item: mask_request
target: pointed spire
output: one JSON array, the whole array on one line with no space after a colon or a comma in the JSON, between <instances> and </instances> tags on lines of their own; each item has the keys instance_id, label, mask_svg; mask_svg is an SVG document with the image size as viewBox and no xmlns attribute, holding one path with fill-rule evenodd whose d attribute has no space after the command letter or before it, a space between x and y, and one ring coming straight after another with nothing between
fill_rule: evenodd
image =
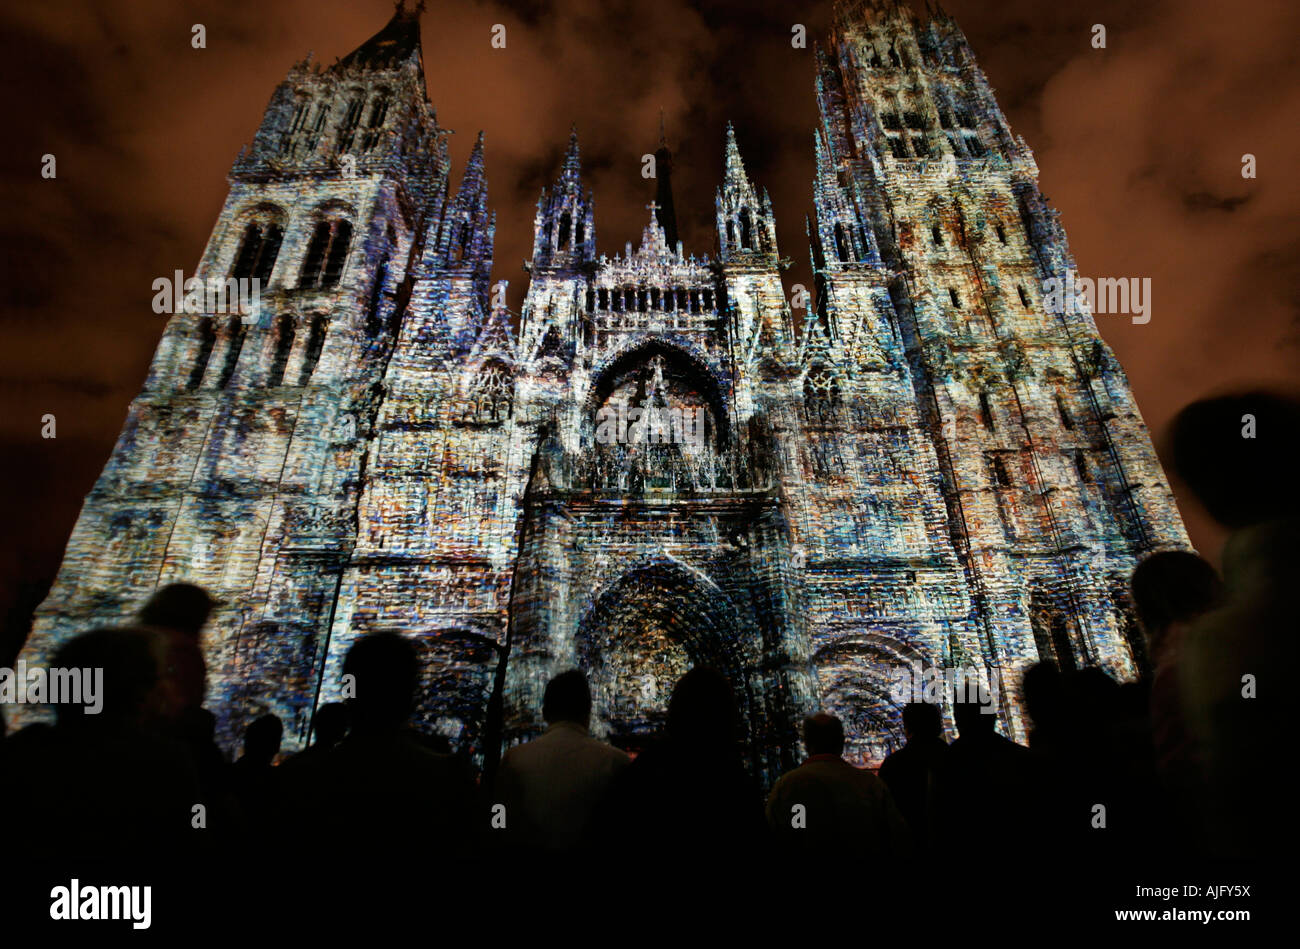
<instances>
[{"instance_id":1,"label":"pointed spire","mask_svg":"<svg viewBox=\"0 0 1300 949\"><path fill-rule=\"evenodd\" d=\"M671 250L675 249L679 242L679 237L671 179L673 167L672 156L666 142L663 110L661 108L659 145L655 153L656 193L654 205L656 217L659 225L663 230L667 247Z\"/></svg>"},{"instance_id":2,"label":"pointed spire","mask_svg":"<svg viewBox=\"0 0 1300 949\"><path fill-rule=\"evenodd\" d=\"M562 170L561 181L577 183L580 176L580 153L577 129L575 122L571 127L571 132Z\"/></svg>"},{"instance_id":3,"label":"pointed spire","mask_svg":"<svg viewBox=\"0 0 1300 949\"><path fill-rule=\"evenodd\" d=\"M459 194L468 194L473 193L485 199L487 187L485 171L484 144L484 132L480 130L467 163Z\"/></svg>"},{"instance_id":4,"label":"pointed spire","mask_svg":"<svg viewBox=\"0 0 1300 949\"><path fill-rule=\"evenodd\" d=\"M728 183L737 183L746 182L747 178L732 124L729 120L726 127L726 153L725 176Z\"/></svg>"},{"instance_id":5,"label":"pointed spire","mask_svg":"<svg viewBox=\"0 0 1300 949\"><path fill-rule=\"evenodd\" d=\"M717 192L716 203L718 232L721 259L725 262L740 254L759 254L771 256L776 254L776 241L770 201L766 194L757 192L746 174L737 143L733 126L728 121L726 133L726 165L724 179Z\"/></svg>"},{"instance_id":6,"label":"pointed spire","mask_svg":"<svg viewBox=\"0 0 1300 949\"><path fill-rule=\"evenodd\" d=\"M412 62L422 72L422 57L419 18L425 8L423 0L413 9L407 10L404 0L398 0L392 17L382 29L359 47L332 67L333 72L350 69L373 70L392 70Z\"/></svg>"},{"instance_id":7,"label":"pointed spire","mask_svg":"<svg viewBox=\"0 0 1300 949\"><path fill-rule=\"evenodd\" d=\"M486 301L488 278L492 263L495 237L495 216L488 208L488 184L485 171L484 138L480 132L466 164L464 173L454 199L450 199L449 182L444 178L441 213L430 221L423 266L427 268L445 268L472 275L479 295Z\"/></svg>"},{"instance_id":8,"label":"pointed spire","mask_svg":"<svg viewBox=\"0 0 1300 949\"><path fill-rule=\"evenodd\" d=\"M591 195L583 190L581 178L579 142L575 123L571 131L561 173L554 186L543 190L538 202L535 226L533 267L555 266L576 266L594 257L594 221Z\"/></svg>"}]
</instances>

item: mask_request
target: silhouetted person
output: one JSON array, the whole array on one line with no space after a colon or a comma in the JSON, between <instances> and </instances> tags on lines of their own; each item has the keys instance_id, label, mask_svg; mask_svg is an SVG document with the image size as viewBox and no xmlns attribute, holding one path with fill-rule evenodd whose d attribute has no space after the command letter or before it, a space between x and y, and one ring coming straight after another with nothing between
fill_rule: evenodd
<instances>
[{"instance_id":1,"label":"silhouetted person","mask_svg":"<svg viewBox=\"0 0 1300 949\"><path fill-rule=\"evenodd\" d=\"M1067 704L1064 681L1058 667L1052 661L1041 661L1028 668L1022 678L1022 693L1025 709L1029 717L1028 728L1028 744L1032 751L1049 755L1062 753L1069 740L1068 733L1069 728Z\"/></svg>"},{"instance_id":2,"label":"silhouetted person","mask_svg":"<svg viewBox=\"0 0 1300 949\"><path fill-rule=\"evenodd\" d=\"M266 714L253 721L245 731L243 754L233 765L231 771L231 786L242 811L250 833L258 835L271 831L274 827L279 794L278 777L273 766L281 745L283 729L280 719L272 714Z\"/></svg>"},{"instance_id":3,"label":"silhouetted person","mask_svg":"<svg viewBox=\"0 0 1300 949\"><path fill-rule=\"evenodd\" d=\"M178 740L187 748L198 779L201 800L207 809L208 836L222 839L211 843L223 843L235 831L239 809L233 796L230 765L215 739L216 719L212 712L200 707L192 707L182 712L175 729Z\"/></svg>"},{"instance_id":4,"label":"silhouetted person","mask_svg":"<svg viewBox=\"0 0 1300 949\"><path fill-rule=\"evenodd\" d=\"M881 766L879 776L889 788L900 812L907 821L914 845L919 849L926 847L933 838L936 782L948 749L942 735L942 722L939 707L931 703L914 702L904 705L902 716L906 745L886 757Z\"/></svg>"},{"instance_id":5,"label":"silhouetted person","mask_svg":"<svg viewBox=\"0 0 1300 949\"><path fill-rule=\"evenodd\" d=\"M166 720L175 721L185 710L202 706L206 690L206 665L201 646L201 633L216 602L201 587L186 583L174 583L159 589L140 610L139 617L141 624L159 632L165 639L160 645L161 703L157 713Z\"/></svg>"},{"instance_id":6,"label":"silhouetted person","mask_svg":"<svg viewBox=\"0 0 1300 949\"><path fill-rule=\"evenodd\" d=\"M237 769L255 773L265 773L272 766L280 748L284 728L279 718L272 714L264 714L257 719L246 728L243 746L243 755L234 763Z\"/></svg>"},{"instance_id":7,"label":"silhouetted person","mask_svg":"<svg viewBox=\"0 0 1300 949\"><path fill-rule=\"evenodd\" d=\"M1221 557L1224 591L1223 604L1190 624L1178 646L1179 689L1188 727L1202 754L1205 769L1213 850L1221 855L1279 853L1294 831L1293 808L1275 772L1278 750L1290 745L1291 702L1278 677L1292 667L1300 599L1300 493L1295 486L1295 452L1300 440L1300 400L1263 391L1203 400L1183 409L1172 424L1172 451L1175 469L1213 518L1232 530Z\"/></svg>"},{"instance_id":8,"label":"silhouetted person","mask_svg":"<svg viewBox=\"0 0 1300 949\"><path fill-rule=\"evenodd\" d=\"M592 700L585 675L579 670L570 670L549 681L543 697L543 717L549 728L535 740L507 750L497 775L494 801L506 805L508 839L518 846L565 852L588 842L596 812L606 797L616 776L630 764L625 752L590 737L588 731Z\"/></svg>"},{"instance_id":9,"label":"silhouetted person","mask_svg":"<svg viewBox=\"0 0 1300 949\"><path fill-rule=\"evenodd\" d=\"M85 704L58 704L55 726L30 726L5 739L6 775L0 790L0 813L7 815L6 835L15 852L64 860L77 854L124 858L138 853L184 850L194 842L190 823L192 806L200 801L190 757L179 743L158 736L146 725L146 712L155 697L158 679L153 636L147 629L97 629L69 640L51 657L50 668L66 670L102 670L99 688L100 712L90 715Z\"/></svg>"},{"instance_id":10,"label":"silhouetted person","mask_svg":"<svg viewBox=\"0 0 1300 949\"><path fill-rule=\"evenodd\" d=\"M737 742L737 715L730 685L719 672L699 666L685 674L674 689L669 703L664 740L641 752L617 782L614 811L627 843L641 854L677 861L676 866L694 857L740 860L757 849L767 834L760 789L743 767Z\"/></svg>"},{"instance_id":11,"label":"silhouetted person","mask_svg":"<svg viewBox=\"0 0 1300 949\"><path fill-rule=\"evenodd\" d=\"M843 759L844 731L839 718L821 712L804 720L804 743L809 755L804 763L778 780L769 795L766 811L768 823L781 846L821 854L851 855L856 860L892 860L906 854L909 834L886 783L868 770L855 768Z\"/></svg>"},{"instance_id":12,"label":"silhouetted person","mask_svg":"<svg viewBox=\"0 0 1300 949\"><path fill-rule=\"evenodd\" d=\"M1149 700L1149 710L1155 763L1175 820L1189 833L1202 835L1198 814L1203 805L1201 790L1205 777L1203 754L1189 730L1184 712L1179 658L1184 637L1194 621L1217 606L1222 596L1222 584L1212 564L1192 552L1166 550L1147 557L1138 565L1131 579L1131 595L1147 641L1153 669Z\"/></svg>"},{"instance_id":13,"label":"silhouetted person","mask_svg":"<svg viewBox=\"0 0 1300 949\"><path fill-rule=\"evenodd\" d=\"M968 834L974 839L986 840L1001 839L1009 849L1030 850L1036 846L1035 837L1044 816L1037 811L1041 788L1038 770L1028 750L996 732L997 714L978 702L955 702L953 708L958 737L949 747L938 777L936 802L943 840L952 834Z\"/></svg>"},{"instance_id":14,"label":"silhouetted person","mask_svg":"<svg viewBox=\"0 0 1300 949\"><path fill-rule=\"evenodd\" d=\"M336 747L346 736L349 726L349 714L347 706L342 703L325 703L316 710L312 725L314 740L311 745L285 760L284 767L292 768L318 761Z\"/></svg>"},{"instance_id":15,"label":"silhouetted person","mask_svg":"<svg viewBox=\"0 0 1300 949\"><path fill-rule=\"evenodd\" d=\"M1100 860L1110 860L1126 854L1138 856L1148 853L1157 834L1153 821L1156 815L1158 793L1145 690L1136 707L1127 696L1140 686L1122 686L1099 667L1088 667L1071 672L1064 679L1075 791L1089 795L1080 807L1088 811L1098 803L1106 806L1104 829L1098 826L1100 818L1071 822L1085 829L1082 836L1088 852Z\"/></svg>"},{"instance_id":16,"label":"silhouetted person","mask_svg":"<svg viewBox=\"0 0 1300 949\"><path fill-rule=\"evenodd\" d=\"M343 675L353 677L355 695L346 702L351 722L350 733L317 764L296 770L294 782L306 780L311 793L304 801L309 826L304 829L315 846L330 848L345 846L351 850L406 851L445 861L461 851L468 834L477 827L480 816L475 810L473 781L461 760L429 750L407 724L414 707L418 678L418 659L412 642L397 633L375 633L358 638L344 660Z\"/></svg>"}]
</instances>

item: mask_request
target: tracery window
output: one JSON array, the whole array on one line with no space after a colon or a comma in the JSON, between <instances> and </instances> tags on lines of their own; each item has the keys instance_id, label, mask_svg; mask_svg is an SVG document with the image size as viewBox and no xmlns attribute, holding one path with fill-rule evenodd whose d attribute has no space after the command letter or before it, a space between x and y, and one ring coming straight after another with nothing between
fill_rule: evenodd
<instances>
[{"instance_id":1,"label":"tracery window","mask_svg":"<svg viewBox=\"0 0 1300 949\"><path fill-rule=\"evenodd\" d=\"M832 373L825 366L816 366L810 370L806 377L804 385L804 401L805 411L808 421L815 424L826 424L833 421L838 407L840 394L838 382Z\"/></svg>"},{"instance_id":2,"label":"tracery window","mask_svg":"<svg viewBox=\"0 0 1300 949\"><path fill-rule=\"evenodd\" d=\"M504 421L509 417L512 409L512 378L508 367L498 361L485 364L471 382L469 392L469 403L466 420L482 423L496 423Z\"/></svg>"}]
</instances>

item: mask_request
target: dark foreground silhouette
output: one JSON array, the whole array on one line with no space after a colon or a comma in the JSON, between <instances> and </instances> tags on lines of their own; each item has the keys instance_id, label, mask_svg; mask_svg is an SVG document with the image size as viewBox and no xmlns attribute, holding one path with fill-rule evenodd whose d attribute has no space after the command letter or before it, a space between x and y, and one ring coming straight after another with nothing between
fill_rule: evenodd
<instances>
[{"instance_id":1,"label":"dark foreground silhouette","mask_svg":"<svg viewBox=\"0 0 1300 949\"><path fill-rule=\"evenodd\" d=\"M1182 412L1172 431L1173 466L1209 512L1231 530L1222 575L1190 551L1153 551L1137 566L1130 588L1152 663L1149 677L1120 685L1097 667L1064 672L1045 662L1027 669L1018 696L1030 724L1027 748L1004 737L1002 714L970 703L902 708L898 742L876 776L843 760L844 725L823 711L804 722L805 760L765 793L742 761L734 683L710 668L694 668L673 689L664 730L633 758L590 735L591 697L583 672L568 670L549 683L543 703L546 733L506 752L494 774L481 774L441 736L423 735L410 725L420 671L412 642L395 632L362 636L348 652L342 671L356 683L352 698L316 711L310 747L280 761L282 725L272 714L254 719L232 764L214 741L215 720L201 704L207 678L200 643L212 599L189 584L162 589L141 611L138 626L92 630L65 643L51 665L104 670L101 714L59 705L55 722L12 731L0 741L0 801L7 851L26 860L33 886L77 872L147 873L171 894L171 906L203 907L214 880L247 879L249 900L283 906L288 900L327 914L333 889L413 906L430 897L430 882L482 897L556 887L646 894L646 880L677 881L674 899L756 898L779 887L852 880L884 900L986 900L994 890L1014 889L1020 902L1056 906L1070 885L1116 905L1160 869L1226 865L1243 880L1261 860L1281 856L1294 829L1276 750L1286 746L1284 699L1300 597L1299 495L1290 484L1290 452L1300 441L1300 414L1294 401L1266 393L1199 402ZM1243 439L1243 416L1253 416L1258 436Z\"/></svg>"}]
</instances>

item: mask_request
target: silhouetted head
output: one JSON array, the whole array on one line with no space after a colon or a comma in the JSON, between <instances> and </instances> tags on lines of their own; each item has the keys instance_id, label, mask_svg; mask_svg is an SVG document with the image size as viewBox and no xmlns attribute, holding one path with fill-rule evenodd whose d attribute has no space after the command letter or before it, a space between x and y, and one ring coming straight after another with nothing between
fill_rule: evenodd
<instances>
[{"instance_id":1,"label":"silhouetted head","mask_svg":"<svg viewBox=\"0 0 1300 949\"><path fill-rule=\"evenodd\" d=\"M55 707L58 724L82 727L97 727L139 720L144 714L151 695L158 682L155 643L157 634L144 629L128 627L96 629L73 638L58 649L51 659L50 667L65 670L76 670L80 686L84 690L87 683L87 670L92 688L102 693L92 702L89 696L82 694L83 704L61 703ZM95 714L86 714L85 710L98 702L100 710Z\"/></svg>"},{"instance_id":2,"label":"silhouetted head","mask_svg":"<svg viewBox=\"0 0 1300 949\"><path fill-rule=\"evenodd\" d=\"M845 737L842 722L835 716L822 712L806 718L803 723L804 743L809 755L831 755L840 756L844 750Z\"/></svg>"},{"instance_id":3,"label":"silhouetted head","mask_svg":"<svg viewBox=\"0 0 1300 949\"><path fill-rule=\"evenodd\" d=\"M902 717L905 733L909 740L929 740L940 737L942 730L942 721L939 707L933 703L921 702L912 702L905 705L902 712Z\"/></svg>"},{"instance_id":4,"label":"silhouetted head","mask_svg":"<svg viewBox=\"0 0 1300 949\"><path fill-rule=\"evenodd\" d=\"M1065 676L1065 688L1067 697L1073 709L1101 712L1109 712L1118 698L1119 684L1101 668L1090 666L1072 672Z\"/></svg>"},{"instance_id":5,"label":"silhouetted head","mask_svg":"<svg viewBox=\"0 0 1300 949\"><path fill-rule=\"evenodd\" d=\"M201 707L190 707L182 711L179 720L181 734L188 740L199 743L207 743L214 741L216 725L216 717L212 712Z\"/></svg>"},{"instance_id":6,"label":"silhouetted head","mask_svg":"<svg viewBox=\"0 0 1300 949\"><path fill-rule=\"evenodd\" d=\"M1240 528L1267 520L1295 514L1300 507L1300 492L1294 491L1292 463L1296 443L1300 442L1300 403L1294 397L1262 391L1204 399L1184 407L1173 420L1170 435L1173 467L1213 518L1229 528Z\"/></svg>"},{"instance_id":7,"label":"silhouetted head","mask_svg":"<svg viewBox=\"0 0 1300 949\"><path fill-rule=\"evenodd\" d=\"M186 583L174 583L157 590L140 611L139 618L143 625L178 631L197 640L203 627L206 623L216 602L201 587Z\"/></svg>"},{"instance_id":8,"label":"silhouetted head","mask_svg":"<svg viewBox=\"0 0 1300 949\"><path fill-rule=\"evenodd\" d=\"M954 716L959 738L976 741L994 735L997 715L985 710L991 707L975 701L959 701L953 705Z\"/></svg>"},{"instance_id":9,"label":"silhouetted head","mask_svg":"<svg viewBox=\"0 0 1300 949\"><path fill-rule=\"evenodd\" d=\"M1202 557L1188 551L1163 551L1151 555L1142 560L1133 572L1130 585L1132 598L1139 620L1152 647L1159 645L1171 624L1189 622L1215 607L1222 592L1222 583L1215 568Z\"/></svg>"},{"instance_id":10,"label":"silhouetted head","mask_svg":"<svg viewBox=\"0 0 1300 949\"><path fill-rule=\"evenodd\" d=\"M279 718L272 714L265 714L250 724L246 730L243 745L245 758L258 765L269 766L279 751L282 738L282 724Z\"/></svg>"},{"instance_id":11,"label":"silhouetted head","mask_svg":"<svg viewBox=\"0 0 1300 949\"><path fill-rule=\"evenodd\" d=\"M668 706L667 723L667 734L669 741L679 746L701 750L719 750L731 746L735 739L736 712L733 695L727 679L715 670L705 667L696 667L685 674L674 689Z\"/></svg>"},{"instance_id":12,"label":"silhouetted head","mask_svg":"<svg viewBox=\"0 0 1300 949\"><path fill-rule=\"evenodd\" d=\"M343 674L353 676L355 694L348 702L352 728L357 732L400 728L408 721L413 705L418 677L418 661L415 649L410 641L397 633L383 632L363 636L351 647L344 661Z\"/></svg>"},{"instance_id":13,"label":"silhouetted head","mask_svg":"<svg viewBox=\"0 0 1300 949\"><path fill-rule=\"evenodd\" d=\"M561 722L572 722L586 726L589 721L591 706L591 696L586 676L581 670L573 669L560 674L549 681L544 692L543 705L543 718L549 725Z\"/></svg>"},{"instance_id":14,"label":"silhouetted head","mask_svg":"<svg viewBox=\"0 0 1300 949\"><path fill-rule=\"evenodd\" d=\"M349 713L346 705L342 703L326 703L317 709L313 723L313 728L317 743L326 746L332 746L342 740L346 733L349 725Z\"/></svg>"}]
</instances>

